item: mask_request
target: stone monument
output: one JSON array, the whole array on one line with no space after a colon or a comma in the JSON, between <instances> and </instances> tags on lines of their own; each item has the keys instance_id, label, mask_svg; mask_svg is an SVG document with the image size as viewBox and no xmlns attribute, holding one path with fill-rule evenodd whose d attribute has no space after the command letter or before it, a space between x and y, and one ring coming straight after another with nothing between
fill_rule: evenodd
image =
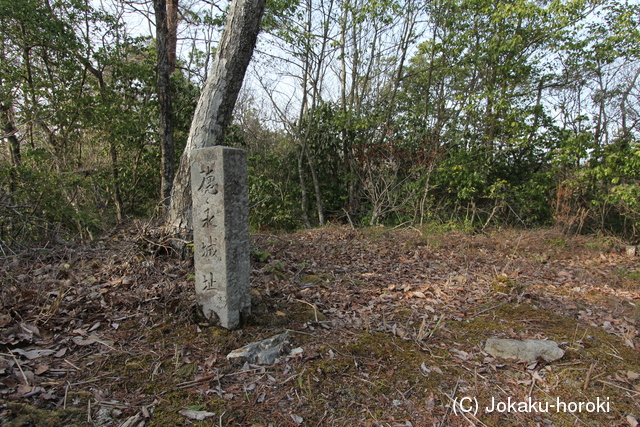
<instances>
[{"instance_id":1,"label":"stone monument","mask_svg":"<svg viewBox=\"0 0 640 427\"><path fill-rule=\"evenodd\" d=\"M212 323L230 329L237 327L242 317L250 314L250 269L249 246L247 173L246 155L243 150L220 146L192 150L191 173L195 277L196 300L201 307L204 315Z\"/></svg>"}]
</instances>

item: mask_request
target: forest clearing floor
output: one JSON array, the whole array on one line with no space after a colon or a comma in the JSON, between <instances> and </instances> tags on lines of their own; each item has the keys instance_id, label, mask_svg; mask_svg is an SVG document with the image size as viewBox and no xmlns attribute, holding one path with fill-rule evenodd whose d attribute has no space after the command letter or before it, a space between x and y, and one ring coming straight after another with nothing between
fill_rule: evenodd
<instances>
[{"instance_id":1,"label":"forest clearing floor","mask_svg":"<svg viewBox=\"0 0 640 427\"><path fill-rule=\"evenodd\" d=\"M0 258L0 425L5 426L441 426L636 426L640 415L640 257L628 257L614 239L569 235L553 230L505 230L484 234L375 227L361 230L333 226L290 234L252 235L252 316L238 329L230 332L204 323L194 303L193 263L155 252L150 231L140 223L90 243L26 250ZM529 363L494 358L483 351L485 340L491 338L552 339L566 352L559 361ZM231 350L288 330L291 353L270 366L232 364L225 357Z\"/></svg>"}]
</instances>

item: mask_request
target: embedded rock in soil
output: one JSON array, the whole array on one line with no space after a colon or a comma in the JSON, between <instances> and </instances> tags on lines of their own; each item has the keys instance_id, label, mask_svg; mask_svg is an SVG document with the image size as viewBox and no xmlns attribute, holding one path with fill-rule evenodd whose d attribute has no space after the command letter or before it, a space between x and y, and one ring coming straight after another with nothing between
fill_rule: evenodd
<instances>
[{"instance_id":1,"label":"embedded rock in soil","mask_svg":"<svg viewBox=\"0 0 640 427\"><path fill-rule=\"evenodd\" d=\"M286 332L258 342L251 343L239 349L233 351L227 355L227 359L231 361L247 362L251 364L258 364L265 365L275 363L276 359L287 352L286 347L288 343L286 340L288 333Z\"/></svg>"},{"instance_id":2,"label":"embedded rock in soil","mask_svg":"<svg viewBox=\"0 0 640 427\"><path fill-rule=\"evenodd\" d=\"M545 340L535 340L531 339L523 340L504 339L488 338L485 345L484 351L495 357L500 357L508 359L516 359L527 362L534 362L540 358L544 359L545 361L550 362L560 359L564 354L564 350L560 349L555 341Z\"/></svg>"}]
</instances>

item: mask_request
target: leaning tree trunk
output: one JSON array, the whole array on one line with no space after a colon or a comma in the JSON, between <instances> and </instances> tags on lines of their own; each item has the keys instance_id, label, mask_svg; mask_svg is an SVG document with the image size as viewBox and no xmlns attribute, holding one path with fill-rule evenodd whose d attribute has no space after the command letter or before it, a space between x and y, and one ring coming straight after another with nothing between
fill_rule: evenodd
<instances>
[{"instance_id":1,"label":"leaning tree trunk","mask_svg":"<svg viewBox=\"0 0 640 427\"><path fill-rule=\"evenodd\" d=\"M264 11L265 0L235 0L230 7L226 23L216 54L213 66L201 95L194 114L187 143L174 180L167 222L168 230L180 236L185 236L192 231L192 221L190 175L191 150L221 144L227 127L230 121L235 103L256 43L261 18Z\"/></svg>"}]
</instances>

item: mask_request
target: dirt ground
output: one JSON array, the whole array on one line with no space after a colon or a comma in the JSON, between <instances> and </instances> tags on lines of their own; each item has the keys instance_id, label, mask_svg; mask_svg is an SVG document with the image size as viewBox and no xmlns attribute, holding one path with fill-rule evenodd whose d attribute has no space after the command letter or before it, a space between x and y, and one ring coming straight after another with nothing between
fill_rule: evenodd
<instances>
[{"instance_id":1,"label":"dirt ground","mask_svg":"<svg viewBox=\"0 0 640 427\"><path fill-rule=\"evenodd\" d=\"M636 426L640 417L640 292L640 258L626 254L621 243L611 238L566 235L554 230L505 230L476 235L416 228L394 229L377 227L361 230L333 226L290 234L252 234L252 315L238 330L230 331L207 325L194 303L193 263L169 255L162 246L162 236L141 222L92 242L34 248L6 253L0 260L0 426L495 426ZM487 338L552 339L566 352L559 361L529 363L497 358L483 351ZM288 330L291 352L269 366L230 363L225 356L235 348Z\"/></svg>"}]
</instances>

